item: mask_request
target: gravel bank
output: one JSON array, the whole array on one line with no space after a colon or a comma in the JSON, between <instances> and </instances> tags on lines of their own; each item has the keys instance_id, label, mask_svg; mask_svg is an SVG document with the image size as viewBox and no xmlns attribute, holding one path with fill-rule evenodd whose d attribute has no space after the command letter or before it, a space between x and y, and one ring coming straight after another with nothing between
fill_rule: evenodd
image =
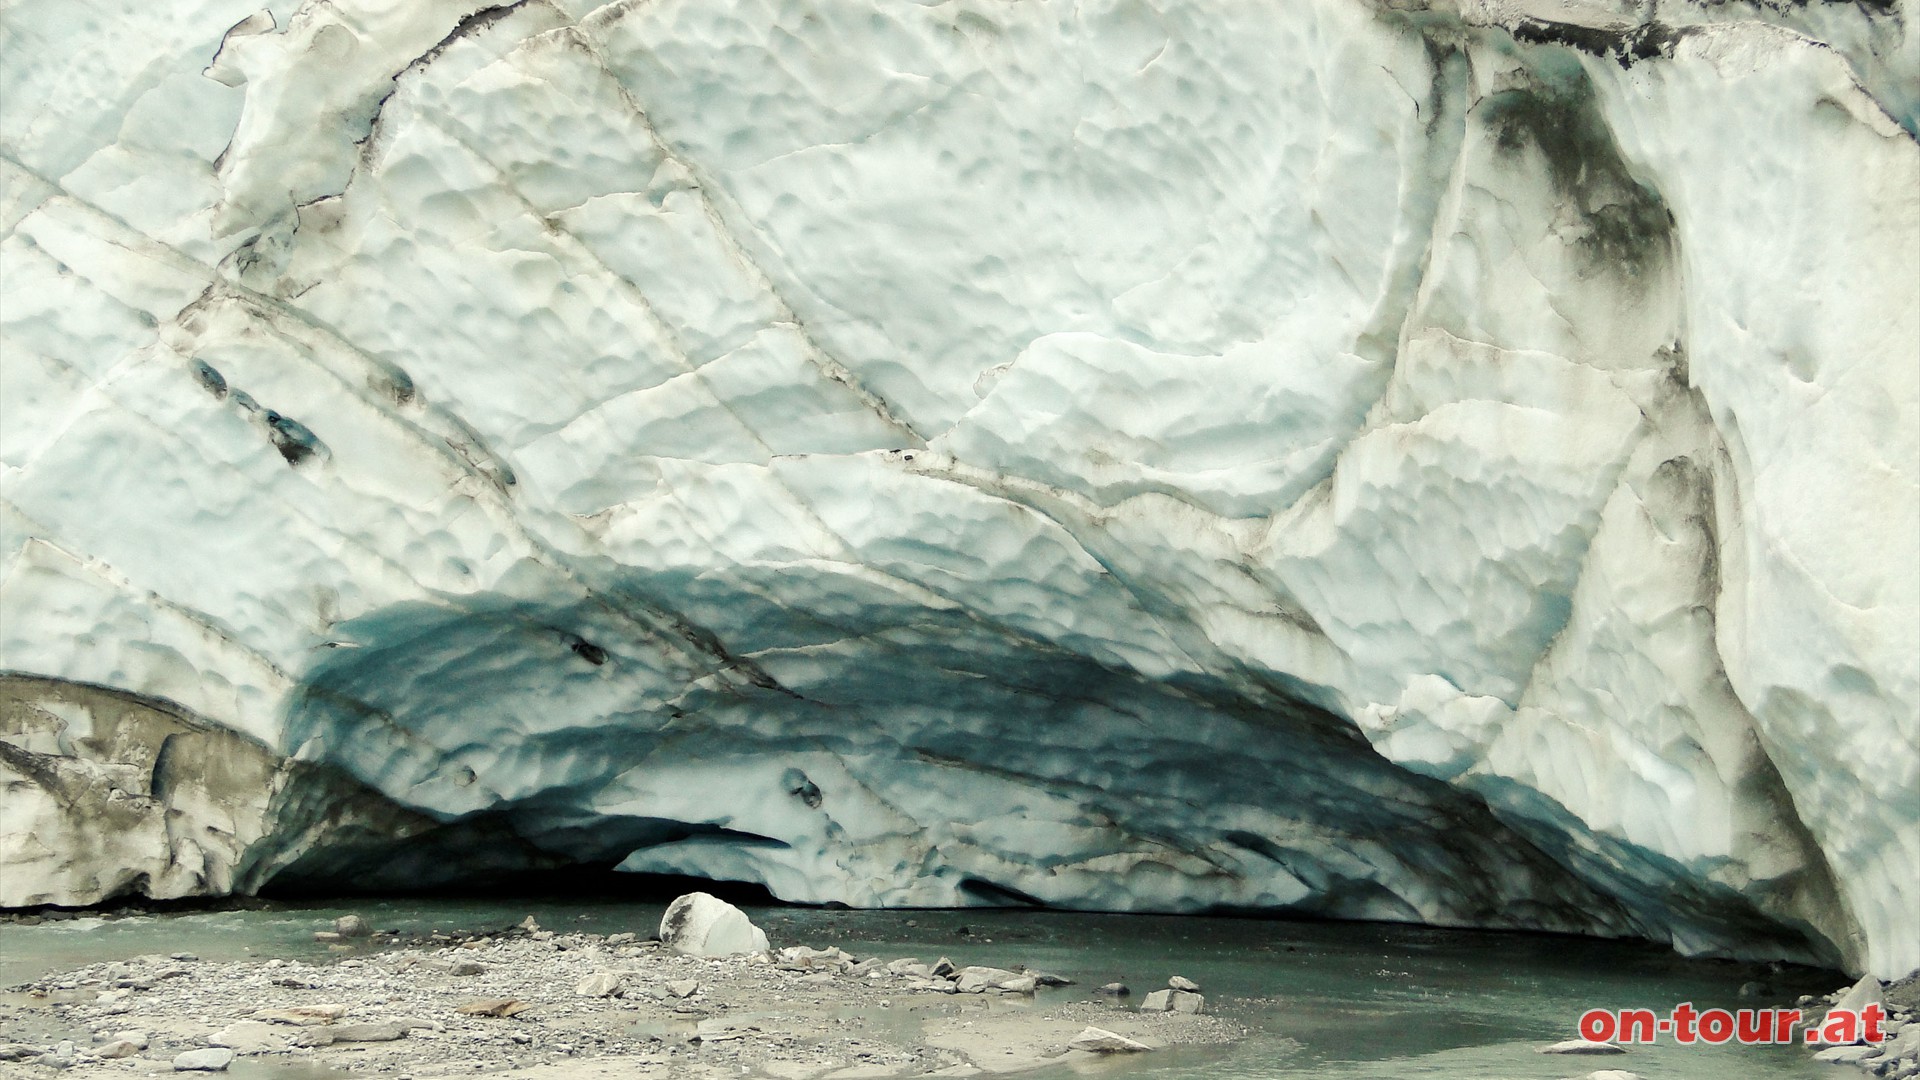
<instances>
[{"instance_id":1,"label":"gravel bank","mask_svg":"<svg viewBox=\"0 0 1920 1080\"><path fill-rule=\"evenodd\" d=\"M837 949L794 947L727 960L684 956L632 934L554 933L529 925L497 934L406 939L388 933L340 943L338 961L317 964L278 959L212 963L182 953L92 965L17 987L0 1006L0 1076L114 1077L172 1073L181 1054L231 1048L230 1072L266 1076L300 1063L309 1077L330 1068L355 1075L424 1078L489 1074L525 1078L767 1077L800 1080L1012 1072L1091 1053L1067 1047L1086 1027L1096 1026L1157 1047L1230 1042L1246 1033L1238 1023L1211 1014L1144 1014L1084 987L1048 986L1049 976L1019 966L950 968L937 958L858 958ZM226 1056L215 1052L186 1059L210 1064Z\"/></svg>"}]
</instances>

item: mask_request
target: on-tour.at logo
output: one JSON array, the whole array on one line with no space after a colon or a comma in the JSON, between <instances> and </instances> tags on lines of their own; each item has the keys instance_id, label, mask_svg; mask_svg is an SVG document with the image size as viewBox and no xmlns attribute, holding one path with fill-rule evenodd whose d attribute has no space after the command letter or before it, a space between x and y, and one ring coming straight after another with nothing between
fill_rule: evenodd
<instances>
[{"instance_id":1,"label":"on-tour.at logo","mask_svg":"<svg viewBox=\"0 0 1920 1080\"><path fill-rule=\"evenodd\" d=\"M1595 1042L1654 1043L1667 1036L1679 1045L1736 1043L1752 1045L1801 1042L1814 1045L1878 1044L1884 1040L1884 1010L1879 1003L1871 1003L1858 1010L1833 1008L1817 1023L1807 1021L1801 1009L1773 1008L1728 1010L1720 1008L1696 1010L1689 1001L1675 1006L1665 1017L1649 1009L1589 1009L1580 1016L1577 1029L1581 1038Z\"/></svg>"}]
</instances>

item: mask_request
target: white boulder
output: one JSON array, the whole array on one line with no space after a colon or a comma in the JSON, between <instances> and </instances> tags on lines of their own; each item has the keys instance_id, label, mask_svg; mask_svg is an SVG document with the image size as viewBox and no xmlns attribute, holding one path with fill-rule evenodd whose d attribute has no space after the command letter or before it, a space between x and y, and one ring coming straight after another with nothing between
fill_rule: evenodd
<instances>
[{"instance_id":1,"label":"white boulder","mask_svg":"<svg viewBox=\"0 0 1920 1080\"><path fill-rule=\"evenodd\" d=\"M767 936L738 908L707 893L695 892L678 897L666 910L660 926L660 939L666 947L688 955L708 957L720 957L769 951Z\"/></svg>"}]
</instances>

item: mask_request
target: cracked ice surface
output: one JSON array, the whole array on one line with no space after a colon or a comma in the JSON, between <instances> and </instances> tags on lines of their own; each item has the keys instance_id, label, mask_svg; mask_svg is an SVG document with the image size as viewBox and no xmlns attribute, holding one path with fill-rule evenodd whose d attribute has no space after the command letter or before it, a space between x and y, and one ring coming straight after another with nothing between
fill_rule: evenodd
<instances>
[{"instance_id":1,"label":"cracked ice surface","mask_svg":"<svg viewBox=\"0 0 1920 1080\"><path fill-rule=\"evenodd\" d=\"M0 668L127 691L358 779L407 809L507 831L551 857L764 883L783 898L869 905L1040 902L1120 911L1241 908L1646 936L1692 950L1811 957L1894 975L1920 964L1920 919L1900 899L1920 877L1920 364L1920 220L1914 46L1903 16L1863 3L1778 12L1663 4L1660 27L1635 5L1467 5L1390 13L1350 0L1289 4L752 2L183 4L174 10L23 0L4 24ZM99 899L97 867L4 851L8 903ZM6 783L19 829L58 802L16 761ZM20 761L78 760L49 708ZM173 893L236 887L231 872L155 875ZM279 848L329 848L326 832L290 817Z\"/></svg>"}]
</instances>

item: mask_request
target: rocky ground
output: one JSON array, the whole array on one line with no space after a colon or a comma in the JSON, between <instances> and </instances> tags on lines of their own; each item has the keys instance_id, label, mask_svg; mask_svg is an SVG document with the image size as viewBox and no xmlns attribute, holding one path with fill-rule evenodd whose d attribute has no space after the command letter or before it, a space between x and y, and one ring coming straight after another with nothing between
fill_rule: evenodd
<instances>
[{"instance_id":1,"label":"rocky ground","mask_svg":"<svg viewBox=\"0 0 1920 1080\"><path fill-rule=\"evenodd\" d=\"M1920 1013L1920 970L1884 986L1869 975L1852 986L1822 997L1804 997L1795 1003L1811 1018L1821 1018L1826 1008L1844 1008L1857 1013L1870 1004L1878 1003L1887 1018L1883 1025L1885 1039L1878 1045L1835 1046L1817 1050L1816 1058L1837 1065L1855 1065L1872 1075L1890 1080L1913 1080L1920 1076Z\"/></svg>"},{"instance_id":2,"label":"rocky ground","mask_svg":"<svg viewBox=\"0 0 1920 1080\"><path fill-rule=\"evenodd\" d=\"M1920 971L1888 984L1867 975L1853 985L1823 996L1805 995L1793 1003L1808 1019L1792 1028L1794 1038L1799 1039L1808 1025L1823 1023L1830 1009L1844 1009L1859 1016L1868 1005L1880 1005L1882 1038L1878 1043L1814 1047L1809 1050L1815 1060L1838 1066L1852 1065L1884 1080L1913 1080L1920 1077L1920 982ZM1577 1039L1542 1048L1543 1053L1577 1056L1610 1056L1628 1052L1618 1045ZM1638 1073L1622 1069L1603 1069L1585 1074L1581 1080L1648 1080Z\"/></svg>"},{"instance_id":3,"label":"rocky ground","mask_svg":"<svg viewBox=\"0 0 1920 1080\"><path fill-rule=\"evenodd\" d=\"M690 957L634 934L553 933L529 923L502 933L407 939L343 921L342 959L318 965L278 959L212 964L183 953L98 964L20 986L0 1004L0 1077L122 1077L204 1068L271 1076L262 1065L299 1063L397 1079L489 1074L527 1079L766 1077L794 1080L1013 1072L1065 1059L1186 1044L1222 1043L1244 1035L1242 1026L1204 1011L1204 995L1180 988L1156 997L1144 986L1129 1000L1084 987L1057 986L1049 975L1015 966L955 968L937 958L883 960L803 947L729 958ZM1125 1005L1150 999L1171 1011L1147 1013Z\"/></svg>"}]
</instances>

